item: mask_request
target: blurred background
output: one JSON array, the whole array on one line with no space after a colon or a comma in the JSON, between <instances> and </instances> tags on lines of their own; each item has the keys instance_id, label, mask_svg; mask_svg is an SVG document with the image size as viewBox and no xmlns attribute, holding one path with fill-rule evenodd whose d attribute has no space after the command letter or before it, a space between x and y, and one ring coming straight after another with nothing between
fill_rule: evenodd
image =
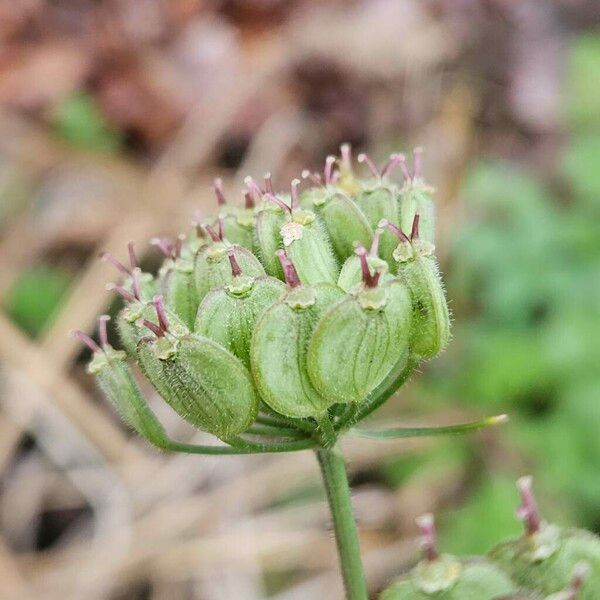
<instances>
[{"instance_id":1,"label":"blurred background","mask_svg":"<svg viewBox=\"0 0 600 600\"><path fill-rule=\"evenodd\" d=\"M379 158L423 144L426 177L436 186L440 228L437 242L455 322L453 344L371 419L373 423L433 425L507 412L512 419L506 427L467 438L411 442L345 441L369 584L373 593L416 561L414 516L430 510L437 513L442 547L449 552L480 554L504 536L517 533L515 477L532 472L542 508L550 520L600 530L600 13L595 0L356 0L19 0L0 4L0 599L147 600L340 598L334 546L316 464L310 453L269 457L199 457L161 454L130 436L84 372L86 354L67 334L74 327L93 332L97 313L118 310L119 303L104 287L116 274L96 257L104 249L123 259L132 238L148 270L160 260L146 240L187 229L193 210L212 210L211 178L222 175L230 197L237 199L243 177L271 171L282 188L305 167L316 168L346 140ZM148 391L150 402L173 435L188 440L194 434Z\"/></svg>"}]
</instances>

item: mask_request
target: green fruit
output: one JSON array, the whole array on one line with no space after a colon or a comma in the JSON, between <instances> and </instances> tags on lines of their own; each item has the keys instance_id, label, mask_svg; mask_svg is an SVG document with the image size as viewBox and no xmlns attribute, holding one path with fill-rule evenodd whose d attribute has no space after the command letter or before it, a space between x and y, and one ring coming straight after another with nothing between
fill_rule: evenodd
<instances>
[{"instance_id":1,"label":"green fruit","mask_svg":"<svg viewBox=\"0 0 600 600\"><path fill-rule=\"evenodd\" d=\"M316 325L308 347L308 369L311 381L320 394L336 403L359 402L381 382L393 367L403 360L408 360L411 319L411 301L406 287L401 281L392 281L383 285L378 285L379 274L370 275L364 248L359 248L359 255L363 263L363 285L327 311Z\"/></svg>"},{"instance_id":2,"label":"green fruit","mask_svg":"<svg viewBox=\"0 0 600 600\"><path fill-rule=\"evenodd\" d=\"M229 243L243 247L252 252L254 249L255 238L254 221L254 210L238 209L235 214L226 216L220 216L223 220L224 237Z\"/></svg>"},{"instance_id":3,"label":"green fruit","mask_svg":"<svg viewBox=\"0 0 600 600\"><path fill-rule=\"evenodd\" d=\"M213 186L219 207L219 213L218 217L223 231L223 239L231 244L241 246L252 252L254 248L254 205L252 197L248 192L246 196L246 204L244 208L229 205L226 200L223 188L223 184L221 178L215 178Z\"/></svg>"},{"instance_id":4,"label":"green fruit","mask_svg":"<svg viewBox=\"0 0 600 600\"><path fill-rule=\"evenodd\" d=\"M435 242L435 207L433 199L434 189L422 180L420 170L420 156L422 152L422 148L415 148L414 157L413 174L409 173L404 160L402 164L405 175L405 182L400 191L399 199L400 205L400 226L402 230L407 231L411 228L416 215L420 215L420 235L421 239L432 244Z\"/></svg>"},{"instance_id":5,"label":"green fruit","mask_svg":"<svg viewBox=\"0 0 600 600\"><path fill-rule=\"evenodd\" d=\"M215 342L197 334L176 335L171 331L169 322L161 302L157 300L156 306L158 326L144 320L145 325L155 336L143 338L138 344L137 351L138 361L145 375L166 402L183 418L193 425L222 439L226 440L246 430L255 419L258 408L258 398L255 392L250 373L239 359Z\"/></svg>"},{"instance_id":6,"label":"green fruit","mask_svg":"<svg viewBox=\"0 0 600 600\"><path fill-rule=\"evenodd\" d=\"M119 313L116 326L127 355L135 360L167 402L189 422L230 442L226 453L303 449L305 444L333 445L338 436L381 405L421 360L439 352L448 340L448 313L432 249L417 237L399 245L393 228L399 231L399 190L388 175L397 164L406 168L402 155L394 155L379 169L365 154L358 157L370 167L372 177L358 177L353 171L349 145L341 147L341 159L327 157L323 174L303 174L314 183L299 196L299 180L292 181L289 193L275 193L269 173L260 187L251 177L246 178L245 206L228 205L220 178L213 183L219 209L214 215L195 219L190 233L172 242L160 238L154 241L165 257L156 277L140 272L130 243L130 266L126 266L110 255L103 256L124 275L124 283L114 287L127 304ZM189 444L175 443L172 451L194 451ZM259 402L263 411L256 423L252 423ZM390 222L385 229L377 228L382 218ZM369 399L365 406L343 406ZM233 439L243 431L246 438Z\"/></svg>"},{"instance_id":7,"label":"green fruit","mask_svg":"<svg viewBox=\"0 0 600 600\"><path fill-rule=\"evenodd\" d=\"M393 167L401 163L402 155L392 154L386 164L380 168L364 153L358 155L358 161L366 163L369 167L373 175L373 179L363 184L362 188L356 198L356 202L366 216L372 228L378 227L378 223L383 219L397 226L399 225L398 189L396 185L390 183L387 177ZM397 243L392 233L383 230L379 244L379 256L387 262L390 269L394 273L396 265L392 255Z\"/></svg>"},{"instance_id":8,"label":"green fruit","mask_svg":"<svg viewBox=\"0 0 600 600\"><path fill-rule=\"evenodd\" d=\"M247 249L237 245L229 246L217 237L212 244L199 252L196 257L195 266L195 278L197 298L200 302L210 290L228 283L233 279L227 253L231 247L237 262L244 273L250 277L258 277L266 274L259 260Z\"/></svg>"},{"instance_id":9,"label":"green fruit","mask_svg":"<svg viewBox=\"0 0 600 600\"><path fill-rule=\"evenodd\" d=\"M96 378L99 386L107 398L115 408L125 423L143 437L154 445L162 448L166 446L167 438L165 431L145 402L128 366L125 352L115 350L107 343L106 322L109 316L101 316L99 320L100 324L100 346L81 332L74 332L78 337L84 341L93 352L93 357L87 368L88 372Z\"/></svg>"},{"instance_id":10,"label":"green fruit","mask_svg":"<svg viewBox=\"0 0 600 600\"><path fill-rule=\"evenodd\" d=\"M552 594L545 599L547 600L578 600L582 598L582 594L586 585L589 574L590 568L588 563L582 562L574 566L571 579L568 588L562 591Z\"/></svg>"},{"instance_id":11,"label":"green fruit","mask_svg":"<svg viewBox=\"0 0 600 600\"><path fill-rule=\"evenodd\" d=\"M506 574L485 559L479 558L468 560L462 560L447 554L439 554L436 545L436 534L432 515L425 515L416 520L422 532L421 543L423 558L411 572L410 574L397 580L382 592L379 600L492 600L517 591L514 584Z\"/></svg>"},{"instance_id":12,"label":"green fruit","mask_svg":"<svg viewBox=\"0 0 600 600\"><path fill-rule=\"evenodd\" d=\"M398 278L405 282L411 294L413 309L413 323L411 339L411 352L424 359L432 358L438 355L448 344L450 336L450 317L444 289L435 257L433 245L419 238L419 215L415 215L410 239L398 228L386 221L382 221L379 225L395 233L400 241L393 254L396 261Z\"/></svg>"},{"instance_id":13,"label":"green fruit","mask_svg":"<svg viewBox=\"0 0 600 600\"><path fill-rule=\"evenodd\" d=\"M271 409L285 416L300 418L321 416L334 401L331 399L322 397L314 388L309 379L306 364L306 348L315 325L322 314L335 302L343 296L343 292L333 285L323 284L308 286L302 284L291 262L281 251L279 255L285 270L288 289L284 296L267 310L257 323L251 343L251 364L255 382L263 400Z\"/></svg>"},{"instance_id":14,"label":"green fruit","mask_svg":"<svg viewBox=\"0 0 600 600\"><path fill-rule=\"evenodd\" d=\"M166 262L161 270L160 285L161 286L166 308L174 313L191 329L193 326L198 304L193 263L188 259L178 258L174 260Z\"/></svg>"},{"instance_id":15,"label":"green fruit","mask_svg":"<svg viewBox=\"0 0 600 600\"><path fill-rule=\"evenodd\" d=\"M285 291L285 286L280 280L267 276L254 278L243 275L232 254L229 259L233 261L232 269L235 274L231 282L208 293L199 306L194 331L218 343L236 356L249 368L250 364L250 344L257 320Z\"/></svg>"},{"instance_id":16,"label":"green fruit","mask_svg":"<svg viewBox=\"0 0 600 600\"><path fill-rule=\"evenodd\" d=\"M409 577L397 580L384 590L380 596L380 600L498 600L516 589L507 575L489 563L483 560L475 560L468 562L461 562L454 558L443 554L438 560L436 567L440 571L437 577L430 576L432 580L438 577L449 582L447 587L429 593L423 588L426 581L424 573L427 569L432 570L431 566L421 568L421 575L414 573Z\"/></svg>"},{"instance_id":17,"label":"green fruit","mask_svg":"<svg viewBox=\"0 0 600 600\"><path fill-rule=\"evenodd\" d=\"M186 251L186 258L182 257L182 252L186 238L182 235L177 238L175 243L159 238L155 238L150 242L159 248L164 255L165 260L159 271L158 286L165 301L166 308L171 311L191 329L193 324L198 303L194 274L193 257Z\"/></svg>"},{"instance_id":18,"label":"green fruit","mask_svg":"<svg viewBox=\"0 0 600 600\"><path fill-rule=\"evenodd\" d=\"M258 212L256 219L256 235L257 247L263 265L267 273L272 276L283 279L283 272L276 253L283 248L283 244L280 233L281 229L285 222L285 218L284 211L278 207L267 206Z\"/></svg>"},{"instance_id":19,"label":"green fruit","mask_svg":"<svg viewBox=\"0 0 600 600\"><path fill-rule=\"evenodd\" d=\"M337 284L343 291L349 292L362 282L363 274L360 257L354 253L344 263L340 272ZM387 262L378 257L379 240L383 230L377 229L373 235L373 239L369 253L367 256L367 262L370 272L381 272L380 282L384 283L394 278L388 274L389 268Z\"/></svg>"},{"instance_id":20,"label":"green fruit","mask_svg":"<svg viewBox=\"0 0 600 600\"><path fill-rule=\"evenodd\" d=\"M298 201L297 187L300 181L294 180L292 184L292 208L288 207L284 224L280 228L280 235L283 247L287 256L293 263L302 283L309 285L320 283L336 283L338 275L338 265L328 236L320 221L316 217L315 212L297 209ZM274 196L267 194L268 198L284 207L284 203Z\"/></svg>"},{"instance_id":21,"label":"green fruit","mask_svg":"<svg viewBox=\"0 0 600 600\"><path fill-rule=\"evenodd\" d=\"M536 592L547 595L560 592L569 586L574 569L581 563L587 563L589 572L583 585L580 598L586 600L600 598L600 538L587 531L571 528L564 528L544 522L539 515L531 489L531 477L522 477L517 483L522 499L522 505L517 515L525 522L525 533L519 538L506 541L493 548L489 555L491 559L508 573L515 582Z\"/></svg>"},{"instance_id":22,"label":"green fruit","mask_svg":"<svg viewBox=\"0 0 600 600\"><path fill-rule=\"evenodd\" d=\"M152 303L148 302L143 302L133 299L127 303L125 307L118 312L116 322L117 329L121 343L128 355L132 357L136 357L137 346L140 340L148 335L147 327L142 324L145 320L155 325L159 325L155 305L157 297L155 297ZM173 312L165 308L165 312L170 324L171 329L177 335L182 335L189 332L187 325Z\"/></svg>"},{"instance_id":23,"label":"green fruit","mask_svg":"<svg viewBox=\"0 0 600 600\"><path fill-rule=\"evenodd\" d=\"M138 344L138 358L142 369L149 380L165 400L178 414L192 425L210 433L225 441L246 430L255 419L258 408L258 398L254 390L250 374L239 359L213 341L195 334L190 334L177 338L145 338Z\"/></svg>"},{"instance_id":24,"label":"green fruit","mask_svg":"<svg viewBox=\"0 0 600 600\"><path fill-rule=\"evenodd\" d=\"M372 238L372 230L368 220L355 202L341 192L333 192L322 197L314 199L312 211L321 219L329 236L335 254L340 263L353 256L355 244L359 243L366 246L370 245Z\"/></svg>"},{"instance_id":25,"label":"green fruit","mask_svg":"<svg viewBox=\"0 0 600 600\"><path fill-rule=\"evenodd\" d=\"M372 228L376 228L381 220L384 219L394 224L399 224L397 196L397 190L392 186L379 185L362 191L357 198L356 202L366 216ZM397 242L393 234L388 231L383 231L379 243L379 256L388 263L390 270L395 271L396 264L393 258L393 252L397 245Z\"/></svg>"}]
</instances>

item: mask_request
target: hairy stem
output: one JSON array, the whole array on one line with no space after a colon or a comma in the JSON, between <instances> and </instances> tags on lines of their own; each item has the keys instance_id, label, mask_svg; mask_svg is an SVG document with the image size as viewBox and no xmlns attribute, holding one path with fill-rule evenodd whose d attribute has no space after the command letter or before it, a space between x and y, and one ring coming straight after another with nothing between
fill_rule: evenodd
<instances>
[{"instance_id":1,"label":"hairy stem","mask_svg":"<svg viewBox=\"0 0 600 600\"><path fill-rule=\"evenodd\" d=\"M291 452L304 450L312 448L316 445L314 441L309 439L289 441L290 442L261 443L253 442L239 438L230 441L231 446L208 446L189 444L170 440L161 448L169 451L186 453L191 454L216 455L230 455Z\"/></svg>"},{"instance_id":2,"label":"hairy stem","mask_svg":"<svg viewBox=\"0 0 600 600\"><path fill-rule=\"evenodd\" d=\"M316 447L316 442L311 439L306 439L290 441L272 442L267 443L250 441L239 437L236 437L227 441L233 448L245 450L249 452L268 453L277 453L303 450Z\"/></svg>"},{"instance_id":3,"label":"hairy stem","mask_svg":"<svg viewBox=\"0 0 600 600\"><path fill-rule=\"evenodd\" d=\"M259 424L254 424L243 433L251 435L275 438L308 439L307 433L283 427Z\"/></svg>"},{"instance_id":4,"label":"hairy stem","mask_svg":"<svg viewBox=\"0 0 600 600\"><path fill-rule=\"evenodd\" d=\"M301 430L311 435L314 431L314 426L307 421L300 419L293 419L291 418L273 414L259 414L256 418L256 422L267 425L271 425L281 427L286 427L295 430Z\"/></svg>"},{"instance_id":5,"label":"hairy stem","mask_svg":"<svg viewBox=\"0 0 600 600\"><path fill-rule=\"evenodd\" d=\"M318 427L320 440L322 445L326 447L331 447L336 443L337 436L330 418L328 412L318 417L314 417Z\"/></svg>"},{"instance_id":6,"label":"hairy stem","mask_svg":"<svg viewBox=\"0 0 600 600\"><path fill-rule=\"evenodd\" d=\"M363 570L357 529L352 508L350 490L343 457L338 447L320 449L316 451L332 516L340 563L346 594L347 600L367 600L368 596Z\"/></svg>"}]
</instances>

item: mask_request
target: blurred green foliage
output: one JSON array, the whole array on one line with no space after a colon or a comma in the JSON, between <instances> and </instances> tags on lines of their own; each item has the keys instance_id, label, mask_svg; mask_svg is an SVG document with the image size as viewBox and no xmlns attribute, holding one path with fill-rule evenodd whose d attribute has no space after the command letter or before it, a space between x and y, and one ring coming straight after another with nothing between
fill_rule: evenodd
<instances>
[{"instance_id":1,"label":"blurred green foliage","mask_svg":"<svg viewBox=\"0 0 600 600\"><path fill-rule=\"evenodd\" d=\"M12 287L5 302L7 312L17 325L34 337L39 335L50 319L62 300L71 282L71 275L62 269L45 266L36 266L22 272Z\"/></svg>"},{"instance_id":2,"label":"blurred green foliage","mask_svg":"<svg viewBox=\"0 0 600 600\"><path fill-rule=\"evenodd\" d=\"M580 130L592 127L599 128L600 121L600 34L590 32L579 36L572 43L569 55L569 60L567 76L567 91L565 98L568 116L573 129Z\"/></svg>"},{"instance_id":3,"label":"blurred green foliage","mask_svg":"<svg viewBox=\"0 0 600 600\"><path fill-rule=\"evenodd\" d=\"M485 553L501 539L518 535L521 531L521 527L515 516L513 507L517 507L518 499L514 479L499 474L474 490L464 505L456 510L448 512L445 516L440 545L446 551L465 556Z\"/></svg>"},{"instance_id":4,"label":"blurred green foliage","mask_svg":"<svg viewBox=\"0 0 600 600\"><path fill-rule=\"evenodd\" d=\"M122 136L118 131L110 127L91 95L84 92L78 92L68 97L56 108L54 116L54 126L59 136L77 148L110 153L118 151L122 144Z\"/></svg>"},{"instance_id":5,"label":"blurred green foliage","mask_svg":"<svg viewBox=\"0 0 600 600\"><path fill-rule=\"evenodd\" d=\"M446 551L469 554L487 551L494 541L515 533L514 510L518 503L513 481L525 469L534 473L542 507L549 519L593 529L600 526L600 249L600 36L586 35L574 41L570 54L565 101L570 132L556 166L557 173L544 180L508 162L483 162L472 166L462 192L468 216L454 240L446 281L455 316L453 351L431 366L430 374L421 384L417 394L437 398L440 405L459 400L480 415L509 412L512 420L502 433L503 443L523 461L505 466L506 472L480 468L462 505L442 516L442 538ZM472 465L477 460L472 446Z\"/></svg>"}]
</instances>

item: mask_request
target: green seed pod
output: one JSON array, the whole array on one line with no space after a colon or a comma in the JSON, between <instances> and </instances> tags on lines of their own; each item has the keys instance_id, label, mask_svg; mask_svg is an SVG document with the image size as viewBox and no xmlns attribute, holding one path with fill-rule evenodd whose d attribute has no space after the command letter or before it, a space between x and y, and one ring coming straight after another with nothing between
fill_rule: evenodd
<instances>
[{"instance_id":1,"label":"green seed pod","mask_svg":"<svg viewBox=\"0 0 600 600\"><path fill-rule=\"evenodd\" d=\"M236 215L230 216L224 218L224 238L233 244L243 247L252 252L254 250L255 238L254 221L255 217L253 212L249 212L240 208Z\"/></svg>"},{"instance_id":2,"label":"green seed pod","mask_svg":"<svg viewBox=\"0 0 600 600\"><path fill-rule=\"evenodd\" d=\"M304 190L300 196L300 200L299 205L301 209L316 212L316 208L325 204L331 195L338 192L332 190L320 184L318 185L312 186ZM304 178L309 177L308 171L304 170L302 174ZM313 177L314 173L309 175Z\"/></svg>"},{"instance_id":3,"label":"green seed pod","mask_svg":"<svg viewBox=\"0 0 600 600\"><path fill-rule=\"evenodd\" d=\"M198 301L196 290L193 261L189 258L182 258L182 249L184 240L183 236L179 236L175 244L173 244L167 240L155 238L150 242L159 248L166 259L159 272L159 283L165 302L166 308L174 313L185 323L188 328L192 329L197 311Z\"/></svg>"},{"instance_id":4,"label":"green seed pod","mask_svg":"<svg viewBox=\"0 0 600 600\"><path fill-rule=\"evenodd\" d=\"M138 360L145 375L165 400L180 416L193 425L216 436L225 441L246 430L256 417L258 406L258 400L250 374L239 359L215 342L197 334L173 335L161 304L157 302L158 326L148 321L143 322L157 337L142 339L138 345Z\"/></svg>"},{"instance_id":5,"label":"green seed pod","mask_svg":"<svg viewBox=\"0 0 600 600\"><path fill-rule=\"evenodd\" d=\"M131 302L120 310L116 318L117 328L121 344L127 354L131 357L135 357L138 342L144 335L143 329L136 324L142 316L146 304L134 302Z\"/></svg>"},{"instance_id":6,"label":"green seed pod","mask_svg":"<svg viewBox=\"0 0 600 600\"><path fill-rule=\"evenodd\" d=\"M222 180L218 178L214 180L213 188L215 192L219 207L219 218L222 219L223 227L223 238L232 244L241 246L252 252L254 249L254 240L255 236L254 229L254 201L250 193L246 191L245 198L245 207L235 207L228 205L224 193Z\"/></svg>"},{"instance_id":7,"label":"green seed pod","mask_svg":"<svg viewBox=\"0 0 600 600\"><path fill-rule=\"evenodd\" d=\"M588 564L588 574L582 587L580 596L582 600L589 600L600 598L600 538L587 531L571 528L564 528L542 521L531 489L532 483L531 477L522 477L516 482L521 496L522 504L517 513L525 526L525 534L519 538L501 543L490 552L490 558L511 576L515 582L534 591L545 595L559 593L569 586L574 571L581 562Z\"/></svg>"},{"instance_id":8,"label":"green seed pod","mask_svg":"<svg viewBox=\"0 0 600 600\"><path fill-rule=\"evenodd\" d=\"M407 232L412 226L416 214L420 215L420 233L421 239L432 244L435 242L435 207L433 199L434 188L426 184L421 176L421 148L414 148L413 174L410 174L403 156L401 164L405 179L404 185L400 191L400 228Z\"/></svg>"},{"instance_id":9,"label":"green seed pod","mask_svg":"<svg viewBox=\"0 0 600 600\"><path fill-rule=\"evenodd\" d=\"M256 238L262 264L269 275L282 279L283 275L280 264L276 256L276 252L282 249L283 245L280 234L281 228L285 222L285 217L283 211L279 209L266 208L258 212L256 219Z\"/></svg>"},{"instance_id":10,"label":"green seed pod","mask_svg":"<svg viewBox=\"0 0 600 600\"><path fill-rule=\"evenodd\" d=\"M111 284L107 284L107 289L116 291L125 301L125 305L119 312L116 321L117 330L123 347L129 356L134 357L136 354L137 345L140 340L147 335L147 330L144 326L140 325L140 321L148 320L157 325L157 318L155 309L152 303L141 300L133 294L139 292L130 293L122 287ZM188 327L176 314L166 309L167 314L173 330L178 336L188 332ZM138 288L134 284L134 290ZM137 275L134 271L134 277Z\"/></svg>"},{"instance_id":11,"label":"green seed pod","mask_svg":"<svg viewBox=\"0 0 600 600\"><path fill-rule=\"evenodd\" d=\"M273 410L285 416L296 418L315 417L322 415L334 401L323 397L313 388L308 376L306 362L306 349L315 324L328 307L343 297L343 292L335 286L327 284L318 284L314 286L302 285L292 262L286 258L284 251L279 251L278 256L282 263L288 288L287 293L267 310L259 320L255 328L251 343L251 365L256 385L265 403Z\"/></svg>"},{"instance_id":12,"label":"green seed pod","mask_svg":"<svg viewBox=\"0 0 600 600\"><path fill-rule=\"evenodd\" d=\"M360 402L381 382L392 368L403 360L408 360L412 308L408 291L402 281L392 281L384 285L378 285L380 273L373 275L369 271L365 248L359 247L357 252L361 260L363 275L363 285L331 308L319 321L309 342L307 363L310 379L320 394L336 403Z\"/></svg>"},{"instance_id":13,"label":"green seed pod","mask_svg":"<svg viewBox=\"0 0 600 600\"><path fill-rule=\"evenodd\" d=\"M210 237L202 225L200 215L197 213L192 221L192 226L189 231L185 242L182 247L181 254L182 258L194 261L196 254L206 247L211 243Z\"/></svg>"},{"instance_id":14,"label":"green seed pod","mask_svg":"<svg viewBox=\"0 0 600 600\"><path fill-rule=\"evenodd\" d=\"M300 194L299 205L302 209L316 212L316 207L325 205L329 197L338 193L344 193L336 184L339 174L334 168L336 158L330 155L326 158L323 176L316 172L312 172L308 169L302 170L302 178L311 181L313 185L307 188Z\"/></svg>"},{"instance_id":15,"label":"green seed pod","mask_svg":"<svg viewBox=\"0 0 600 600\"><path fill-rule=\"evenodd\" d=\"M327 283L336 284L338 276L338 267L326 233L312 212L298 210L293 215L292 220L283 225L280 232L286 253L295 264L301 281L306 284L311 285L319 283Z\"/></svg>"},{"instance_id":16,"label":"green seed pod","mask_svg":"<svg viewBox=\"0 0 600 600\"><path fill-rule=\"evenodd\" d=\"M165 300L166 307L172 311L191 329L193 325L198 304L195 282L193 265L190 261L179 258L170 265L162 280L162 289Z\"/></svg>"},{"instance_id":17,"label":"green seed pod","mask_svg":"<svg viewBox=\"0 0 600 600\"><path fill-rule=\"evenodd\" d=\"M574 567L572 576L568 588L562 591L552 594L545 599L547 600L580 600L589 575L590 568L588 563L581 562Z\"/></svg>"},{"instance_id":18,"label":"green seed pod","mask_svg":"<svg viewBox=\"0 0 600 600\"><path fill-rule=\"evenodd\" d=\"M341 157L338 161L338 170L339 176L336 182L337 187L345 194L352 198L356 198L359 194L361 190L361 183L356 177L353 171L352 160L352 154L351 145L347 143L340 145L340 153Z\"/></svg>"},{"instance_id":19,"label":"green seed pod","mask_svg":"<svg viewBox=\"0 0 600 600\"><path fill-rule=\"evenodd\" d=\"M398 264L397 271L399 278L405 281L411 293L413 308L413 326L411 338L411 352L425 359L437 356L447 345L450 335L450 317L443 285L435 258L433 245L419 237L419 215L415 215L410 240L400 229L385 221L380 222L380 226L393 231L400 241L394 253L394 257Z\"/></svg>"},{"instance_id":20,"label":"green seed pod","mask_svg":"<svg viewBox=\"0 0 600 600\"><path fill-rule=\"evenodd\" d=\"M247 276L254 277L265 275L265 271L259 260L247 249L236 245L230 246L223 239L222 220L217 234L211 226L206 227L213 241L210 245L197 254L195 264L195 278L197 298L200 302L210 290L230 282L232 278L230 264L228 258L228 248L232 248L236 260L240 267Z\"/></svg>"},{"instance_id":21,"label":"green seed pod","mask_svg":"<svg viewBox=\"0 0 600 600\"><path fill-rule=\"evenodd\" d=\"M250 364L250 343L257 319L285 292L285 285L280 281L269 276L255 277L245 277L231 252L229 256L233 278L231 282L210 292L204 299L198 310L194 331L218 343L236 356L249 368Z\"/></svg>"},{"instance_id":22,"label":"green seed pod","mask_svg":"<svg viewBox=\"0 0 600 600\"><path fill-rule=\"evenodd\" d=\"M338 286L345 291L349 292L362 282L362 268L360 258L355 253L345 261L340 272L338 280ZM379 241L382 230L378 228L373 235L373 239L369 253L367 257L367 261L370 271L381 273L380 283L385 283L393 278L388 272L388 263L378 256Z\"/></svg>"},{"instance_id":23,"label":"green seed pod","mask_svg":"<svg viewBox=\"0 0 600 600\"><path fill-rule=\"evenodd\" d=\"M292 183L292 208L287 207L277 196L266 194L266 198L278 204L283 208L287 208L286 222L282 226L279 233L287 256L293 262L302 283L309 285L320 283L336 283L338 276L338 265L326 232L314 213L296 208L298 204L298 195L297 188L299 181L295 179Z\"/></svg>"},{"instance_id":24,"label":"green seed pod","mask_svg":"<svg viewBox=\"0 0 600 600\"><path fill-rule=\"evenodd\" d=\"M303 206L317 215L324 225L329 235L334 252L340 262L344 261L349 257L353 256L355 243L366 245L371 243L372 231L369 222L359 207L346 195L333 185L333 165L336 159L332 156L328 156L324 172L324 186L309 194L305 194ZM304 170L303 177L311 177L316 183L320 180L315 176Z\"/></svg>"},{"instance_id":25,"label":"green seed pod","mask_svg":"<svg viewBox=\"0 0 600 600\"><path fill-rule=\"evenodd\" d=\"M257 211L255 225L256 247L267 274L280 279L284 277L280 262L277 257L276 253L283 248L280 231L286 220L286 214L289 208L285 203L280 204L269 201L263 201ZM263 192L251 177L246 177L245 181L250 193L262 199ZM265 176L269 189L267 193L272 194L272 186L270 182L270 176Z\"/></svg>"},{"instance_id":26,"label":"green seed pod","mask_svg":"<svg viewBox=\"0 0 600 600\"><path fill-rule=\"evenodd\" d=\"M348 197L340 193L336 193L326 199L323 205L315 204L315 212L322 220L329 234L334 251L338 259L342 262L353 255L354 245L357 242L367 246L370 242L372 237L372 230L365 216L357 205Z\"/></svg>"},{"instance_id":27,"label":"green seed pod","mask_svg":"<svg viewBox=\"0 0 600 600\"><path fill-rule=\"evenodd\" d=\"M156 446L162 448L166 447L167 437L164 429L144 400L127 363L125 352L115 350L108 343L106 324L110 317L104 315L99 318L99 330L100 346L84 333L75 330L73 334L86 344L92 351L93 357L87 368L89 374L94 375L101 389L126 424L147 440Z\"/></svg>"},{"instance_id":28,"label":"green seed pod","mask_svg":"<svg viewBox=\"0 0 600 600\"><path fill-rule=\"evenodd\" d=\"M400 162L400 155L392 155L386 164L380 170L375 164L365 153L358 155L358 161L367 163L372 172L374 177L373 181L363 185L363 188L356 198L356 202L365 215L372 228L376 228L383 218L394 225L399 225L398 194L398 188L387 181L387 176L394 166ZM386 231L381 235L379 255L388 263L391 271L395 271L396 265L392 255L397 243L391 232Z\"/></svg>"},{"instance_id":29,"label":"green seed pod","mask_svg":"<svg viewBox=\"0 0 600 600\"><path fill-rule=\"evenodd\" d=\"M136 296L139 300L148 301L156 294L156 283L153 276L149 273L145 273L140 270L138 266L138 262L135 254L133 241L127 244L130 266L131 267L127 267L110 253L103 251L100 255L101 260L109 263L116 268L118 272L124 276L121 288Z\"/></svg>"},{"instance_id":30,"label":"green seed pod","mask_svg":"<svg viewBox=\"0 0 600 600\"><path fill-rule=\"evenodd\" d=\"M486 560L481 558L464 561L447 554L439 554L436 547L435 532L432 515L424 515L417 520L422 532L421 543L424 557L408 576L398 579L382 592L379 600L498 600L500 596L517 592L516 587L507 575Z\"/></svg>"}]
</instances>

